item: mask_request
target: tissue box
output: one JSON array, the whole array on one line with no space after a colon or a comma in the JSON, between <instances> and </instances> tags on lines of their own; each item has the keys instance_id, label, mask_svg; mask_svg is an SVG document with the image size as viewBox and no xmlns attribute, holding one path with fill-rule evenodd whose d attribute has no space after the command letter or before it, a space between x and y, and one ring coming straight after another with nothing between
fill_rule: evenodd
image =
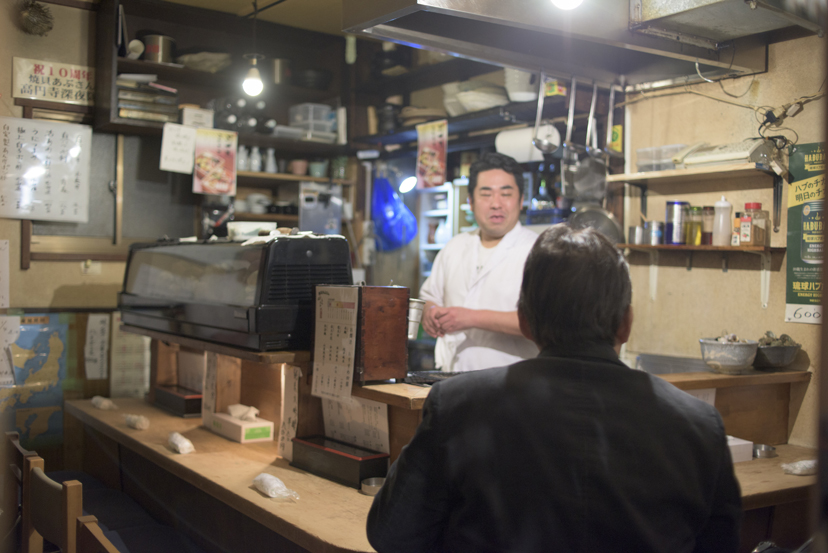
<instances>
[{"instance_id":1,"label":"tissue box","mask_svg":"<svg viewBox=\"0 0 828 553\"><path fill-rule=\"evenodd\" d=\"M741 439L731 436L727 436L728 443L731 453L732 459L734 463L753 460L753 442Z\"/></svg>"},{"instance_id":2,"label":"tissue box","mask_svg":"<svg viewBox=\"0 0 828 553\"><path fill-rule=\"evenodd\" d=\"M255 421L245 421L234 418L225 413L208 413L206 412L202 414L204 426L216 433L237 442L246 443L273 441L274 437L274 423L257 417Z\"/></svg>"}]
</instances>

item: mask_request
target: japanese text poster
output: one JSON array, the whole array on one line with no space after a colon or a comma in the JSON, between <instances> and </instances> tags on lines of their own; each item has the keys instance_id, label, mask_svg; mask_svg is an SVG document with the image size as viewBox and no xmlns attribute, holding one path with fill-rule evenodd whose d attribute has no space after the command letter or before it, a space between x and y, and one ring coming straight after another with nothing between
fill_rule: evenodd
<instances>
[{"instance_id":1,"label":"japanese text poster","mask_svg":"<svg viewBox=\"0 0 828 553\"><path fill-rule=\"evenodd\" d=\"M95 80L94 69L90 67L14 57L13 97L82 105L94 105L94 86Z\"/></svg>"},{"instance_id":2,"label":"japanese text poster","mask_svg":"<svg viewBox=\"0 0 828 553\"><path fill-rule=\"evenodd\" d=\"M448 126L446 119L422 124L416 126L418 139L417 176L417 188L427 188L444 185L446 177L446 169Z\"/></svg>"},{"instance_id":3,"label":"japanese text poster","mask_svg":"<svg viewBox=\"0 0 828 553\"><path fill-rule=\"evenodd\" d=\"M195 169L193 181L193 192L203 194L226 195L234 196L236 192L236 167L237 133L223 130L200 128L196 129L195 159Z\"/></svg>"},{"instance_id":4,"label":"japanese text poster","mask_svg":"<svg viewBox=\"0 0 828 553\"><path fill-rule=\"evenodd\" d=\"M312 395L319 397L337 400L348 399L351 395L354 368L359 294L359 286L319 286L316 290L315 334L312 389Z\"/></svg>"},{"instance_id":5,"label":"japanese text poster","mask_svg":"<svg viewBox=\"0 0 828 553\"><path fill-rule=\"evenodd\" d=\"M0 217L71 222L88 222L90 168L92 131L90 126L17 118L0 117Z\"/></svg>"},{"instance_id":6,"label":"japanese text poster","mask_svg":"<svg viewBox=\"0 0 828 553\"><path fill-rule=\"evenodd\" d=\"M790 182L788 193L787 275L785 321L815 324L821 324L822 271L823 263L824 181L825 159L824 144L819 143L797 145L792 149L789 162Z\"/></svg>"}]
</instances>

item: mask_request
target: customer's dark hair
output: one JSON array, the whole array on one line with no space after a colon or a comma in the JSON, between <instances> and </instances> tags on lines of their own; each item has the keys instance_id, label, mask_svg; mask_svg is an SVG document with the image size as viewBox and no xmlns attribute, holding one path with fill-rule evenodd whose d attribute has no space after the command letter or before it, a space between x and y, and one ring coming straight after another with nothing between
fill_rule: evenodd
<instances>
[{"instance_id":1,"label":"customer's dark hair","mask_svg":"<svg viewBox=\"0 0 828 553\"><path fill-rule=\"evenodd\" d=\"M500 169L514 176L521 198L522 197L524 184L523 174L523 170L514 158L506 155L493 152L489 152L471 164L468 188L468 196L473 199L474 190L477 184L477 178L480 173L489 170Z\"/></svg>"},{"instance_id":2,"label":"customer's dark hair","mask_svg":"<svg viewBox=\"0 0 828 553\"><path fill-rule=\"evenodd\" d=\"M631 301L631 284L628 266L621 253L607 238L592 228L575 230L563 223L548 229L539 236L528 257L525 266L518 308L528 325L535 341L540 347L559 346L583 342L602 342L615 345L616 335Z\"/></svg>"}]
</instances>

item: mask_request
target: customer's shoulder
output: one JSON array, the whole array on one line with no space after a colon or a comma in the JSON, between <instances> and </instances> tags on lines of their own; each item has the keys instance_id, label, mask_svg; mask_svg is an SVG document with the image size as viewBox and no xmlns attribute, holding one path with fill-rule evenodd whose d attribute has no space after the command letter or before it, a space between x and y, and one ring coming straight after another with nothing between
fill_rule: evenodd
<instances>
[{"instance_id":1,"label":"customer's shoulder","mask_svg":"<svg viewBox=\"0 0 828 553\"><path fill-rule=\"evenodd\" d=\"M718 427L721 423L719 414L715 407L696 397L678 388L674 385L659 377L647 374L648 377L652 383L654 393L667 405L680 412L686 417L692 418L694 417L699 421L717 425Z\"/></svg>"}]
</instances>

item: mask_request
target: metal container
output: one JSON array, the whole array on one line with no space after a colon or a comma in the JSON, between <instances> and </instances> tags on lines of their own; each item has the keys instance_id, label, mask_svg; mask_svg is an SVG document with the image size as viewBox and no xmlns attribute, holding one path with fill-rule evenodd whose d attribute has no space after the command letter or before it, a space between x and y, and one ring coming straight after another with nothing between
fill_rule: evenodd
<instances>
[{"instance_id":1,"label":"metal container","mask_svg":"<svg viewBox=\"0 0 828 553\"><path fill-rule=\"evenodd\" d=\"M411 298L409 301L408 318L407 316L408 324L408 339L413 340L417 338L419 332L419 328L422 318L424 309L426 302L423 300Z\"/></svg>"},{"instance_id":2,"label":"metal container","mask_svg":"<svg viewBox=\"0 0 828 553\"><path fill-rule=\"evenodd\" d=\"M644 227L645 229L645 239L647 244L652 245L658 245L663 244L664 236L664 223L659 221L650 221L645 223Z\"/></svg>"},{"instance_id":3,"label":"metal container","mask_svg":"<svg viewBox=\"0 0 828 553\"><path fill-rule=\"evenodd\" d=\"M722 374L740 374L751 371L753 363L757 353L758 341L736 342L720 342L714 338L708 339L700 339L702 357L706 364L716 372Z\"/></svg>"},{"instance_id":4,"label":"metal container","mask_svg":"<svg viewBox=\"0 0 828 553\"><path fill-rule=\"evenodd\" d=\"M685 213L684 209L689 206L689 202L681 201L668 201L666 204L664 244L673 245L680 245L685 243L685 237L683 225L685 221Z\"/></svg>"},{"instance_id":5,"label":"metal container","mask_svg":"<svg viewBox=\"0 0 828 553\"><path fill-rule=\"evenodd\" d=\"M628 244L638 245L642 245L646 243L645 234L645 230L643 226L630 226L628 232Z\"/></svg>"},{"instance_id":6,"label":"metal container","mask_svg":"<svg viewBox=\"0 0 828 553\"><path fill-rule=\"evenodd\" d=\"M162 35L148 35L142 38L145 46L143 57L144 60L154 62L171 63L173 59L175 44L175 40L168 36Z\"/></svg>"},{"instance_id":7,"label":"metal container","mask_svg":"<svg viewBox=\"0 0 828 553\"><path fill-rule=\"evenodd\" d=\"M276 58L272 60L273 66L273 74L274 84L289 84L291 75L290 60L282 58Z\"/></svg>"}]
</instances>

